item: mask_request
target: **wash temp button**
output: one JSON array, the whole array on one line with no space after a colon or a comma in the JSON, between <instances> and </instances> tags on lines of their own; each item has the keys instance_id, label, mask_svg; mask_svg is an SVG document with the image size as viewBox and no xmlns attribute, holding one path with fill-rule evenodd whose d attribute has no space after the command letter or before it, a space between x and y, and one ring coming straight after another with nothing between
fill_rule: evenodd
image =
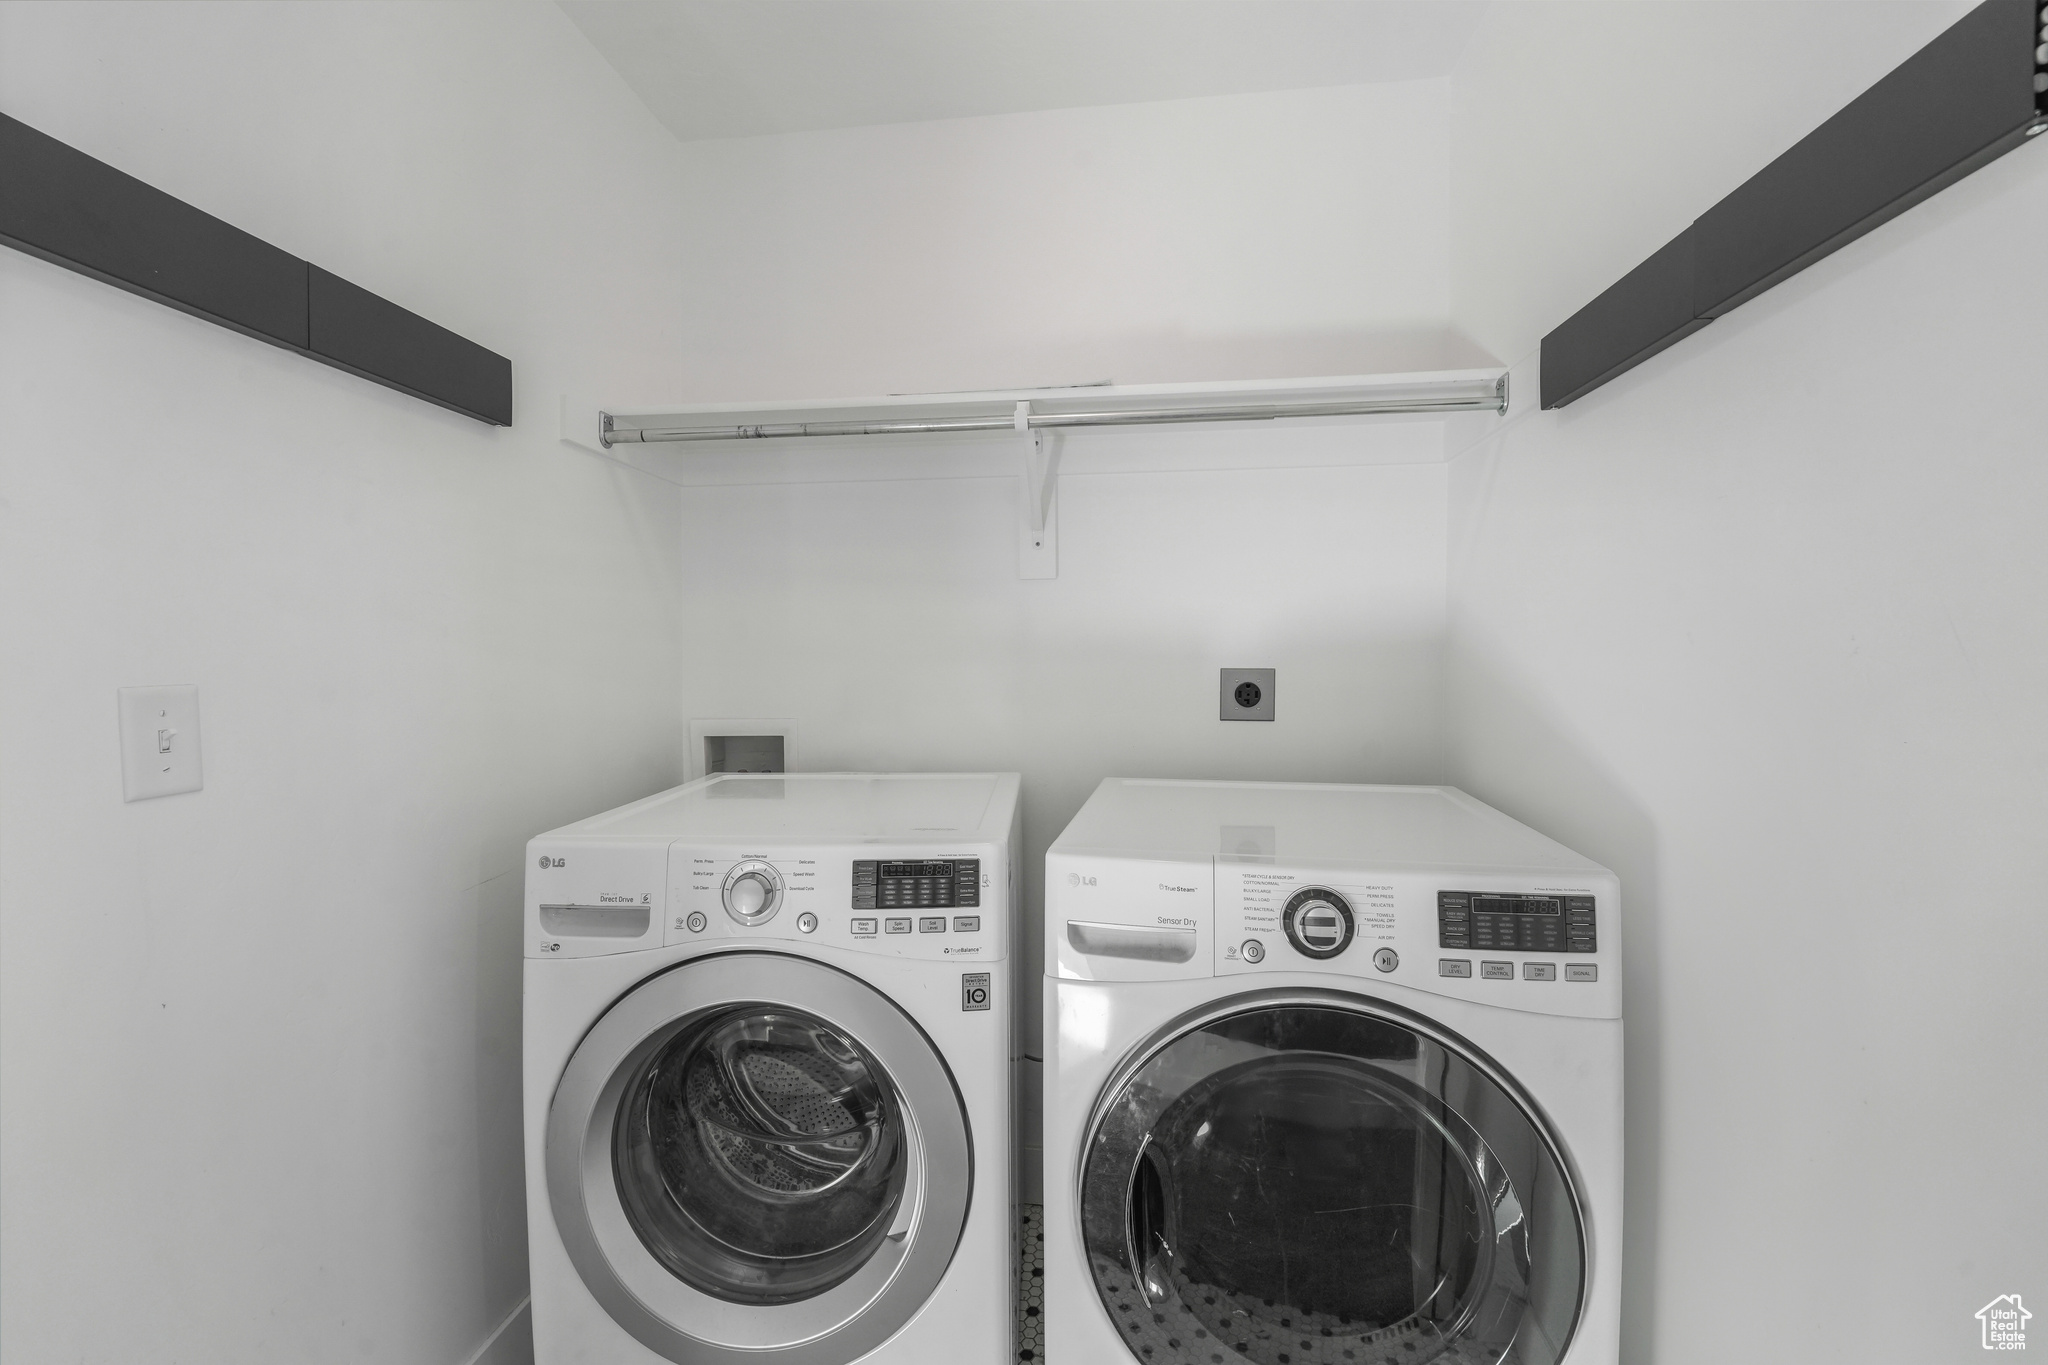
<instances>
[{"instance_id":1,"label":"wash temp button","mask_svg":"<svg viewBox=\"0 0 2048 1365\"><path fill-rule=\"evenodd\" d=\"M1439 974L1443 977L1469 978L1472 974L1471 961L1464 959L1439 959Z\"/></svg>"},{"instance_id":2,"label":"wash temp button","mask_svg":"<svg viewBox=\"0 0 2048 1365\"><path fill-rule=\"evenodd\" d=\"M1587 963L1574 964L1569 963L1564 966L1564 980L1568 982L1597 982L1597 964Z\"/></svg>"},{"instance_id":3,"label":"wash temp button","mask_svg":"<svg viewBox=\"0 0 2048 1365\"><path fill-rule=\"evenodd\" d=\"M878 920L872 918L856 918L851 921L851 932L856 935L874 935L877 931Z\"/></svg>"}]
</instances>

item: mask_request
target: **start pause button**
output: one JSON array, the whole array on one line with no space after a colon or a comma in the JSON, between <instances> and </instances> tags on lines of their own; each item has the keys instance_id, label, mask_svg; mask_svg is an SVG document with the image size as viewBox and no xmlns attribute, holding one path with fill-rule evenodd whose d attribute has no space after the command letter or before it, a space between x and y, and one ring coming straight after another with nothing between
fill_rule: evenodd
<instances>
[{"instance_id":1,"label":"start pause button","mask_svg":"<svg viewBox=\"0 0 2048 1365\"><path fill-rule=\"evenodd\" d=\"M963 1011L986 1011L991 1009L991 973L964 973L961 978Z\"/></svg>"}]
</instances>

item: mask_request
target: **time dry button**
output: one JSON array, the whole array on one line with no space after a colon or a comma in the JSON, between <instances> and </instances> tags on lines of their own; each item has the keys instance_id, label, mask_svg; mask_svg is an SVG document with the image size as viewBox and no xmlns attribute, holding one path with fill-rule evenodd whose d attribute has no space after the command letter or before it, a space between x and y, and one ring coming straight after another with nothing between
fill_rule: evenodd
<instances>
[{"instance_id":1,"label":"time dry button","mask_svg":"<svg viewBox=\"0 0 2048 1365\"><path fill-rule=\"evenodd\" d=\"M686 920L687 929L692 933L701 933L705 930L707 923L706 916L701 912L691 912Z\"/></svg>"},{"instance_id":2,"label":"time dry button","mask_svg":"<svg viewBox=\"0 0 2048 1365\"><path fill-rule=\"evenodd\" d=\"M1247 940L1242 945L1240 950L1243 960L1252 964L1256 964L1262 961L1265 955L1265 950L1263 944L1256 940Z\"/></svg>"},{"instance_id":3,"label":"time dry button","mask_svg":"<svg viewBox=\"0 0 2048 1365\"><path fill-rule=\"evenodd\" d=\"M816 930L818 922L815 914L806 912L798 917L797 926L802 933L809 934Z\"/></svg>"}]
</instances>

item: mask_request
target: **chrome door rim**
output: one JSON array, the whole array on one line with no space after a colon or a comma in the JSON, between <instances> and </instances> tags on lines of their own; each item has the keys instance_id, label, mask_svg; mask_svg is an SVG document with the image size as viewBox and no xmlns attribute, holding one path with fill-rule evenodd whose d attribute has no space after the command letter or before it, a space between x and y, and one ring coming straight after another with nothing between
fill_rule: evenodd
<instances>
[{"instance_id":1,"label":"chrome door rim","mask_svg":"<svg viewBox=\"0 0 2048 1365\"><path fill-rule=\"evenodd\" d=\"M642 982L610 1007L578 1044L562 1074L547 1116L545 1165L550 1202L565 1249L587 1288L617 1323L648 1348L675 1362L702 1365L841 1365L891 1338L926 1302L951 1264L966 1222L973 1174L971 1136L963 1102L942 1057L920 1028L878 990L823 963L777 954L741 952L694 959ZM890 1235L869 1261L836 1287L795 1303L752 1306L715 1297L678 1280L649 1253L626 1217L613 1172L613 1138L622 1091L643 1060L707 1012L754 1004L792 1009L816 1016L853 1037L879 1062L897 1092L909 1142L909 1177Z\"/></svg>"},{"instance_id":2,"label":"chrome door rim","mask_svg":"<svg viewBox=\"0 0 2048 1365\"><path fill-rule=\"evenodd\" d=\"M1371 996L1315 988L1293 989L1283 987L1242 993L1196 1007L1161 1025L1128 1051L1099 1090L1075 1154L1071 1234L1079 1247L1086 1243L1083 1225L1090 1154L1105 1119L1134 1076L1168 1046L1208 1025L1245 1014L1290 1006L1337 1009L1378 1019L1420 1035L1463 1060L1492 1083L1515 1105L1542 1143L1563 1185L1573 1213L1582 1274L1571 1329L1558 1345L1557 1358L1566 1359L1588 1307L1592 1276L1585 1203L1575 1169L1545 1114L1521 1084L1483 1050L1425 1015Z\"/></svg>"}]
</instances>

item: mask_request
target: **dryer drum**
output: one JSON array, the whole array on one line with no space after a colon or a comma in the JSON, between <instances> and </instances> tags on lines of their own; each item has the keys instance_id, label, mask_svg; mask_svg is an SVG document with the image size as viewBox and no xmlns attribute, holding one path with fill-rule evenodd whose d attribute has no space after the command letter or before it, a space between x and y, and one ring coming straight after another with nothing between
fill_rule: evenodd
<instances>
[{"instance_id":1,"label":"dryer drum","mask_svg":"<svg viewBox=\"0 0 2048 1365\"><path fill-rule=\"evenodd\" d=\"M1241 1008L1167 1033L1101 1100L1092 1128L1080 1189L1084 1244L1101 1302L1134 1357L1148 1365L1420 1365L1433 1360L1490 1365L1512 1356L1518 1365L1555 1365L1575 1326L1584 1282L1583 1229L1566 1172L1532 1114L1452 1042L1362 1006L1352 1007L1304 1003Z\"/></svg>"}]
</instances>

